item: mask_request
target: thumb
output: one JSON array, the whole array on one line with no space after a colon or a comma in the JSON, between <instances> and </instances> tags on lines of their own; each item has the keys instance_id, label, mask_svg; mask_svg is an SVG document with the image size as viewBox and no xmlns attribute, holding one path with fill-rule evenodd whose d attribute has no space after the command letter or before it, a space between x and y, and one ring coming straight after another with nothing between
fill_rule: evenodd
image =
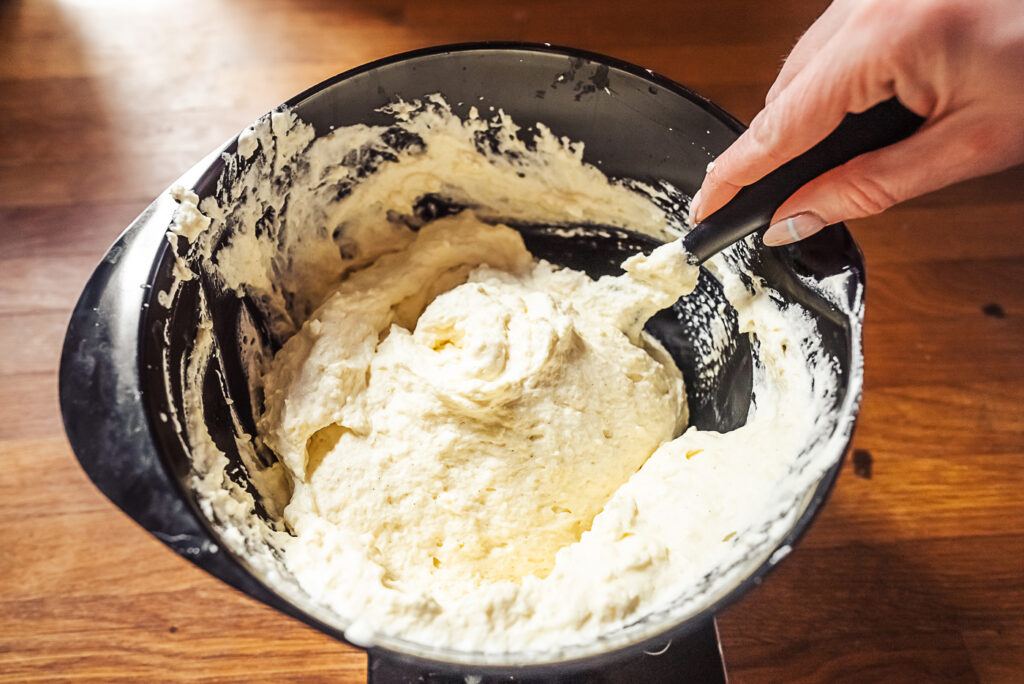
<instances>
[{"instance_id":1,"label":"thumb","mask_svg":"<svg viewBox=\"0 0 1024 684\"><path fill-rule=\"evenodd\" d=\"M946 119L921 129L918 133L898 143L855 158L807 183L779 207L762 239L769 246L788 244L809 236L829 225L850 219L874 215L898 203L990 170L977 168L977 147L964 142L963 129L958 129L957 122Z\"/></svg>"}]
</instances>

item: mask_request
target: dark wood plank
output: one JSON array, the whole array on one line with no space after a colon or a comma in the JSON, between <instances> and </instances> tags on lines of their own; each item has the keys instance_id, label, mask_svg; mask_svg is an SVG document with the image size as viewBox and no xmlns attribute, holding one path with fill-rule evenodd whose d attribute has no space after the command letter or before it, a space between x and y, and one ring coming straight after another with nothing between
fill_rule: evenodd
<instances>
[{"instance_id":1,"label":"dark wood plank","mask_svg":"<svg viewBox=\"0 0 1024 684\"><path fill-rule=\"evenodd\" d=\"M978 676L963 632L978 632L975 643L1002 654L1001 662L985 672L996 672L1006 665L1006 655L1019 648L1016 638L1024 603L1020 592L1024 586L1024 534L985 537L957 536L945 539L892 541L882 538L860 540L842 548L803 547L791 555L763 584L737 607L726 611L720 622L727 661L733 662L738 681L776 681L780 662L786 662L787 681L834 681L975 681Z\"/></svg>"},{"instance_id":2,"label":"dark wood plank","mask_svg":"<svg viewBox=\"0 0 1024 684\"><path fill-rule=\"evenodd\" d=\"M725 642L724 649L726 660L732 665L730 682L737 684L778 681L778 662L787 662L785 682L805 684L828 682L875 684L879 682L919 682L961 684L979 681L960 631L955 630L941 631L930 630L926 632L869 632L832 637L804 637L781 643L765 643L755 638Z\"/></svg>"}]
</instances>

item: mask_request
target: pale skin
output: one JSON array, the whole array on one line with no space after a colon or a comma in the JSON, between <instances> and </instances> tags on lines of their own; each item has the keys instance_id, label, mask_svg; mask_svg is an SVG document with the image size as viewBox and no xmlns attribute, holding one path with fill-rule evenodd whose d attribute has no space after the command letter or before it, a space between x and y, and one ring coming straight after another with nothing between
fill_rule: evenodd
<instances>
[{"instance_id":1,"label":"pale skin","mask_svg":"<svg viewBox=\"0 0 1024 684\"><path fill-rule=\"evenodd\" d=\"M779 208L763 238L767 245L789 244L834 223L880 213L890 206L959 181L996 172L1024 162L1024 0L836 0L797 42L767 96L764 109L754 118L748 130L714 162L691 206L691 221L699 222L727 203L737 191L813 146L835 128L846 113L862 111L894 96L926 120L918 132L899 143L856 158L804 185Z\"/></svg>"}]
</instances>

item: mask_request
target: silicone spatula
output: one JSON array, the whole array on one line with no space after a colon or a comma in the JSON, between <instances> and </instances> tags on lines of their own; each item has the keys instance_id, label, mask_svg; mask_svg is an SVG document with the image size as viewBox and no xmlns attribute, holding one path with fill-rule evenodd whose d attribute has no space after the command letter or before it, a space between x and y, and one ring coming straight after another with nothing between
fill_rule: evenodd
<instances>
[{"instance_id":1,"label":"silicone spatula","mask_svg":"<svg viewBox=\"0 0 1024 684\"><path fill-rule=\"evenodd\" d=\"M810 149L750 185L743 187L730 202L698 224L683 237L683 245L698 263L751 234L767 227L776 210L800 187L829 170L837 167L860 155L893 144L910 136L922 125L924 119L904 106L895 97L880 103L861 113L848 114L827 137Z\"/></svg>"}]
</instances>

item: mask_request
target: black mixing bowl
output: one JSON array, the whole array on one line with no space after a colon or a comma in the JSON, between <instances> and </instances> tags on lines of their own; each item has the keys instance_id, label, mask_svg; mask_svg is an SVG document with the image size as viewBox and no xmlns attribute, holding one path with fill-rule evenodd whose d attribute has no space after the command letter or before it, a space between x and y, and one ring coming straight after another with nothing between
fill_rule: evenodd
<instances>
[{"instance_id":1,"label":"black mixing bowl","mask_svg":"<svg viewBox=\"0 0 1024 684\"><path fill-rule=\"evenodd\" d=\"M274 581L228 550L199 508L188 480L192 467L187 438L182 436L182 365L193 343L201 293L206 296L223 352L211 372L227 381L204 384L205 424L233 461L232 476L244 481L246 470L230 446L236 421L252 432L253 409L233 340L242 315L259 316L242 298L218 296L202 278L182 284L170 309L156 303L156 293L170 286L174 253L164 236L176 203L164 193L121 235L93 274L74 311L65 342L60 373L60 398L67 435L83 468L106 496L177 553L247 594L343 641L343 630L315 606L285 597ZM499 107L520 123L544 122L557 135L586 143L584 158L610 176L654 183L664 180L688 195L698 189L706 164L740 134L743 125L707 100L676 83L638 67L595 54L543 45L477 44L434 48L392 57L349 71L310 89L285 104L322 134L333 128L359 123L389 124L388 116L376 110L399 97L407 101L441 92L461 116L473 105ZM863 265L859 252L844 226L834 226L792 247L768 249L754 241L734 247L731 255L767 281L783 300L801 304L815 319L824 349L834 357L841 383L836 394L832 468L806 493L796 522L774 550L745 560L743 578L679 619L646 619L626 636L566 650L557 658L501 657L427 649L392 639L369 648L371 681L448 681L445 677L482 676L514 681L721 681L724 677L713 619L716 612L762 580L808 526L833 485L852 432L862 381L860 336ZM719 283L705 273L695 294L652 319L648 329L665 343L687 378L692 422L703 429L729 430L743 424L749 410L752 366L750 341L737 333L735 313L726 305ZM574 237L535 225L517 225L535 255L597 275L618 271L618 263L635 250L656 244L651 238L605 227ZM202 197L213 194L225 163L220 154L236 150L233 139L177 181ZM719 362L710 367L694 345L713 316L734 333ZM815 284L841 273L845 291L826 297Z\"/></svg>"}]
</instances>

